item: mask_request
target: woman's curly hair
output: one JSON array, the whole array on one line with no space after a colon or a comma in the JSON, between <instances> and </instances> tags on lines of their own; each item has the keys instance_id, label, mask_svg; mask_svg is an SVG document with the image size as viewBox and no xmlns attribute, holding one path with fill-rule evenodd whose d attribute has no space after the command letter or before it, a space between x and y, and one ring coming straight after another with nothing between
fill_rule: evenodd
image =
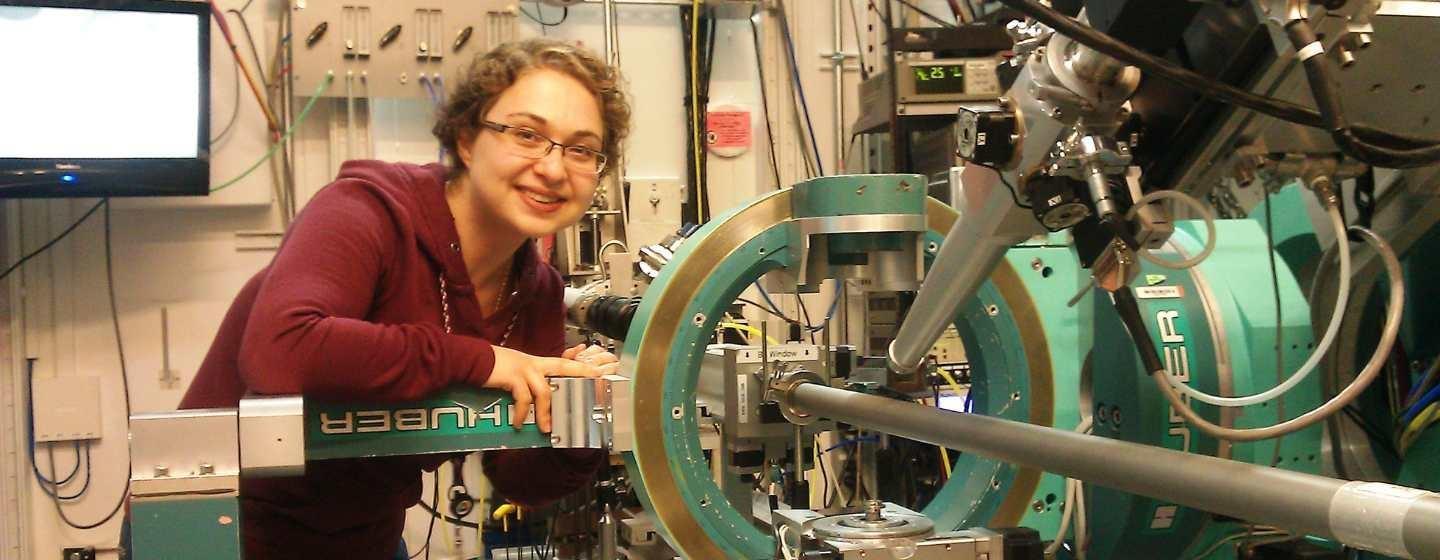
<instances>
[{"instance_id":1,"label":"woman's curly hair","mask_svg":"<svg viewBox=\"0 0 1440 560\"><path fill-rule=\"evenodd\" d=\"M457 155L461 142L474 138L478 131L480 118L494 105L501 93L514 84L520 76L529 70L543 68L559 71L576 79L595 95L600 107L604 131L602 151L610 162L618 161L623 154L623 143L629 133L631 112L628 96L621 90L621 80L617 69L605 63L591 51L580 46L552 39L537 38L503 44L475 58L439 112L432 133L441 143L447 154L452 174L464 172L464 165ZM607 165L606 174L615 169L615 165Z\"/></svg>"}]
</instances>

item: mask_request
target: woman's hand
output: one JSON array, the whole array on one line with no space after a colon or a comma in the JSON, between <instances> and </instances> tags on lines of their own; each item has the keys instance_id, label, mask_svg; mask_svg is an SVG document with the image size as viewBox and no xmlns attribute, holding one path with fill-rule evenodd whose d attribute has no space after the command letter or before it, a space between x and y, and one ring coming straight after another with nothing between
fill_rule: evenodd
<instances>
[{"instance_id":1,"label":"woman's hand","mask_svg":"<svg viewBox=\"0 0 1440 560\"><path fill-rule=\"evenodd\" d=\"M561 357L565 359L575 360L599 369L603 375L615 374L618 370L620 360L614 354L597 345L579 344L564 351Z\"/></svg>"},{"instance_id":2,"label":"woman's hand","mask_svg":"<svg viewBox=\"0 0 1440 560\"><path fill-rule=\"evenodd\" d=\"M534 403L537 413L537 423L541 431L547 433L551 431L551 387L546 377L599 377L605 373L599 368L585 362L564 358L537 357L504 347L494 346L495 361L493 370L482 387L502 390L511 393L515 402L515 414L511 420L514 428L518 431L528 417L530 405ZM615 356L605 352L613 362ZM580 351L576 350L575 355L580 355ZM592 354L586 359L594 359Z\"/></svg>"}]
</instances>

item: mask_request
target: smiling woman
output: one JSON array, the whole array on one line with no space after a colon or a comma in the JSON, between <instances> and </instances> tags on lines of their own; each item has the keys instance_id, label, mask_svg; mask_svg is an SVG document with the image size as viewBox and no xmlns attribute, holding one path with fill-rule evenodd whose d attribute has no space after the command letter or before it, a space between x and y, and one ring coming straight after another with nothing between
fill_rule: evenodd
<instances>
[{"instance_id":1,"label":"smiling woman","mask_svg":"<svg viewBox=\"0 0 1440 560\"><path fill-rule=\"evenodd\" d=\"M596 186L628 134L630 110L614 70L583 48L542 39L504 45L477 58L441 113L433 131L450 156L449 164L414 165L367 161L346 162L335 181L320 191L297 217L273 262L242 287L182 404L182 408L234 407L246 392L379 402L418 399L458 383L510 391L520 411L534 403L540 429L550 430L550 392L546 376L598 376L616 370L616 356L595 347L563 348L563 284L557 271L543 263L531 238L552 234L575 223L592 201ZM406 509L419 500L421 470L433 470L449 457L423 456L313 462L299 478L242 481L242 536L246 559L279 557L389 559L399 547ZM546 505L585 484L605 458L600 450L534 449L486 454L484 467L494 486L517 504Z\"/></svg>"}]
</instances>

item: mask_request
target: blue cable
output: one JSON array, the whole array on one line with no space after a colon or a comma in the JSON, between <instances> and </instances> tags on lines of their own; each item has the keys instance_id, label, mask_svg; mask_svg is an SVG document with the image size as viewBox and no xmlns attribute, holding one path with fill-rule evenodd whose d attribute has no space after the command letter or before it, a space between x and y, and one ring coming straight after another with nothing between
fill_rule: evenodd
<instances>
[{"instance_id":1,"label":"blue cable","mask_svg":"<svg viewBox=\"0 0 1440 560\"><path fill-rule=\"evenodd\" d=\"M1401 427L1407 425L1422 411L1430 405L1440 401L1440 386L1436 386L1418 400L1401 416L1400 423Z\"/></svg>"},{"instance_id":2,"label":"blue cable","mask_svg":"<svg viewBox=\"0 0 1440 560\"><path fill-rule=\"evenodd\" d=\"M802 324L806 330L814 331L821 330L829 321L833 316L839 304L841 292L837 289L835 294L825 316L818 325ZM778 317L786 318L757 279L753 284L760 294L765 303L771 308L768 310Z\"/></svg>"},{"instance_id":3,"label":"blue cable","mask_svg":"<svg viewBox=\"0 0 1440 560\"><path fill-rule=\"evenodd\" d=\"M815 161L819 175L824 176L823 164L808 109L808 105L798 70L798 62L796 57L783 2L778 3L782 34L785 41L786 49L791 62L791 73L800 97L800 102L805 118L815 157Z\"/></svg>"},{"instance_id":4,"label":"blue cable","mask_svg":"<svg viewBox=\"0 0 1440 560\"><path fill-rule=\"evenodd\" d=\"M34 419L33 388L33 373L35 358L27 358L26 372L27 400L27 440L29 444L29 455L33 474L41 484L42 490L58 499L65 500L77 499L87 491L90 482L88 461L85 483L79 491L69 496L60 495L58 489L72 481L79 472L82 459L79 441L74 442L75 462L72 472L61 480L53 481L40 472L35 456ZM86 450L86 456L90 455L88 444Z\"/></svg>"},{"instance_id":5,"label":"blue cable","mask_svg":"<svg viewBox=\"0 0 1440 560\"><path fill-rule=\"evenodd\" d=\"M431 101L437 110L442 108L442 103L441 98L437 96L435 88L432 86L431 81L428 77L422 76L420 81L424 86ZM442 144L438 151L437 157L437 161L443 162L445 150ZM438 75L434 80L439 81Z\"/></svg>"},{"instance_id":6,"label":"blue cable","mask_svg":"<svg viewBox=\"0 0 1440 560\"><path fill-rule=\"evenodd\" d=\"M874 443L879 441L879 437L874 435L869 436L864 436L857 438L847 438L825 449L821 453L823 454L838 448L858 444L856 443L869 442Z\"/></svg>"}]
</instances>

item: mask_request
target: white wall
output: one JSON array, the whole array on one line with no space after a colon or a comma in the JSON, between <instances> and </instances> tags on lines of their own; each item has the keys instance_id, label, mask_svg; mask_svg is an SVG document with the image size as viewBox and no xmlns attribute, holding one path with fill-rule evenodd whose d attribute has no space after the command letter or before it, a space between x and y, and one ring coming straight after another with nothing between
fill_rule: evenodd
<instances>
[{"instance_id":1,"label":"white wall","mask_svg":"<svg viewBox=\"0 0 1440 560\"><path fill-rule=\"evenodd\" d=\"M266 165L243 182L212 197L184 200L116 200L111 220L115 289L133 412L173 409L202 359L230 301L241 285L273 256L272 251L238 251L236 232L279 232L284 222L271 197L274 181ZM94 481L85 499L65 509L77 522L99 519L123 491L128 459L119 363L108 302L101 213L97 213L69 237L13 275L8 287L11 305L8 367L0 389L13 396L22 386L24 357L36 357L36 377L98 376L102 381L103 438L93 446ZM635 117L626 173L631 177L685 178L685 137L679 19L675 7L626 6L619 8L621 62L634 99ZM738 158L710 158L711 206L717 213L767 189L772 182L749 24L744 18L720 22L711 103L748 106L754 111L752 150ZM18 534L0 536L0 558L56 558L64 546L114 547L119 521L88 532L65 529L30 474L23 436L24 405L22 400L4 408L1 485L20 490L13 503L0 504L0 516L21 520ZM829 62L820 56L832 51L831 2L792 0L788 3L799 66L826 171L834 172L833 94ZM371 119L375 158L423 161L433 159L428 100L374 100ZM786 186L804 176L799 151L810 147L795 134L786 60L772 16L761 22L766 79L782 181ZM343 157L333 143L335 123L344 118L342 106L323 101L296 133L296 186L301 203L327 182ZM5 202L5 242L11 260L43 244L96 203L92 200ZM215 147L212 182L228 179L261 157L267 144L265 124L247 88L241 87L238 129ZM213 49L212 120L215 132L224 125L233 102L232 61L216 29ZM572 7L568 21L547 34L580 40L598 50L603 43L598 5ZM263 33L262 55L268 58L284 3L274 0L257 0L248 12L252 28ZM172 388L161 385L162 353L160 308L169 311L169 362L182 380ZM846 121L855 118L856 71L845 73ZM408 541L424 542L425 518L413 515ZM855 53L854 34L845 13L844 50ZM540 28L521 17L522 37L540 34ZM438 525L434 558L446 557L442 539ZM243 0L221 0L220 8L239 7ZM67 470L68 454L61 453L60 470ZM297 92L297 113L307 92Z\"/></svg>"}]
</instances>

